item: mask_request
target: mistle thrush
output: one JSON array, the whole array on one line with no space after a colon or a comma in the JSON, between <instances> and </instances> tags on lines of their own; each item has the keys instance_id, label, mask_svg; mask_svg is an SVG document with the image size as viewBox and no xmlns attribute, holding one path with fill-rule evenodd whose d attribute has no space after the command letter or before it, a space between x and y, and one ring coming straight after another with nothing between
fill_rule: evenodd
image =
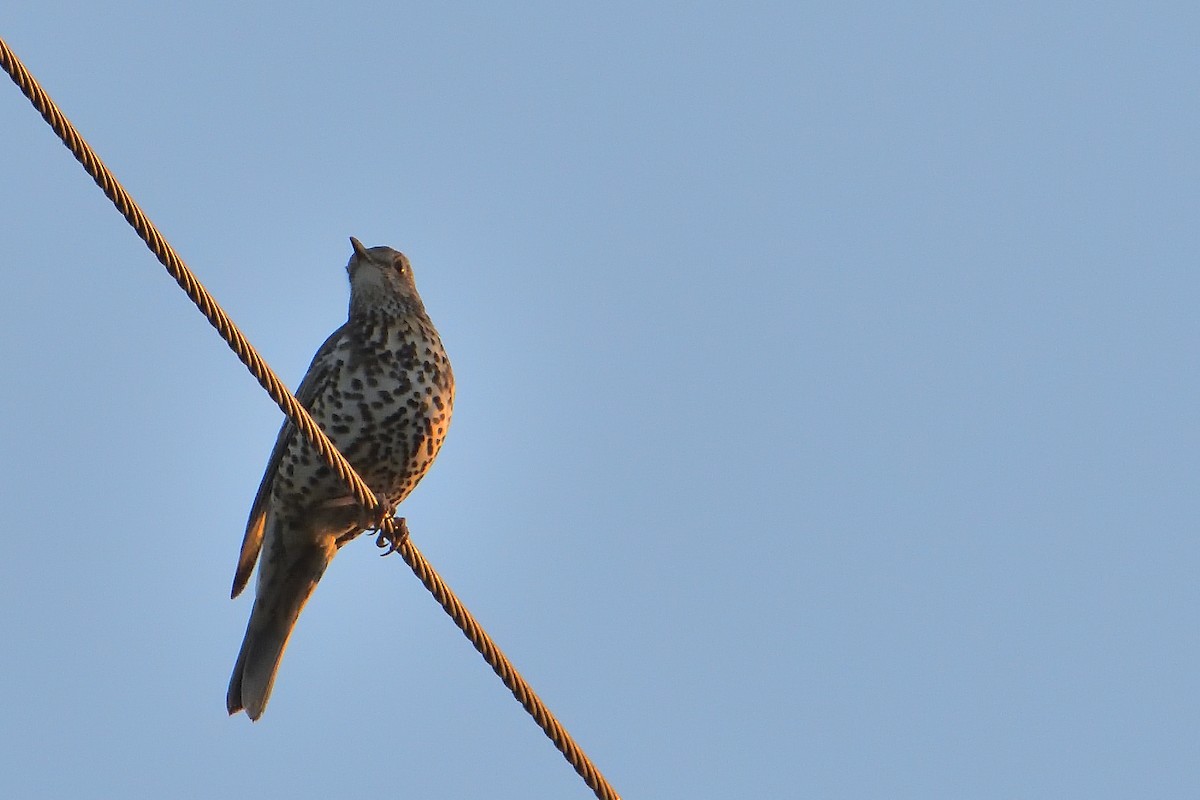
<instances>
[{"instance_id":1,"label":"mistle thrush","mask_svg":"<svg viewBox=\"0 0 1200 800\"><path fill-rule=\"evenodd\" d=\"M454 384L450 363L417 291L408 258L389 247L366 248L352 237L353 253L347 266L351 288L348 321L330 336L316 354L295 395L389 510L403 501L428 470L442 445L451 418ZM340 547L380 521L378 512L361 508L348 488L292 423L286 421L279 433L249 517L233 585L234 598L246 587L255 562L259 560L256 597L226 698L230 715L244 709L250 718L259 719L267 704L280 662L300 612Z\"/></svg>"}]
</instances>

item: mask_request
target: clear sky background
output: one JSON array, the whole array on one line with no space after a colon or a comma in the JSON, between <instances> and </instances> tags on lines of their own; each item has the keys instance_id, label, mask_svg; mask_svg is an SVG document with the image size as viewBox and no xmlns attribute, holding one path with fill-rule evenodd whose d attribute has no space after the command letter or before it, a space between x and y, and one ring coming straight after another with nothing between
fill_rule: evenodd
<instances>
[{"instance_id":1,"label":"clear sky background","mask_svg":"<svg viewBox=\"0 0 1200 800\"><path fill-rule=\"evenodd\" d=\"M1200 785L1197 306L1200 301L1200 15L1194 3L462 4L48 3L4 15L2 34L279 372L294 387L323 338L345 319L348 236L405 250L456 367L459 403L442 457L403 510L422 549L626 798L1191 797ZM365 538L342 551L299 623L265 719L226 718L223 695L250 606L227 598L243 525L282 416L12 85L0 89L0 335L4 557L0 562L0 795L13 798L590 797L590 793L398 558L381 559Z\"/></svg>"}]
</instances>

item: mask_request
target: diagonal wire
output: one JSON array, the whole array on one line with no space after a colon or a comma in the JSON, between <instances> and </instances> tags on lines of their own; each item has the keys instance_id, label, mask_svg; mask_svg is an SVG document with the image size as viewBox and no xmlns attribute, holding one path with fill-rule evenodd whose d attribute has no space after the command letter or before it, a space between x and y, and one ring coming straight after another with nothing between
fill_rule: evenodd
<instances>
[{"instance_id":1,"label":"diagonal wire","mask_svg":"<svg viewBox=\"0 0 1200 800\"><path fill-rule=\"evenodd\" d=\"M4 41L0 37L0 64L156 257L284 413L314 445L325 460L349 486L362 507L377 510L381 517L380 531L394 537L403 533L403 524L394 519L352 467L205 288ZM512 693L600 800L620 800L618 794L406 535L397 549L400 555Z\"/></svg>"}]
</instances>

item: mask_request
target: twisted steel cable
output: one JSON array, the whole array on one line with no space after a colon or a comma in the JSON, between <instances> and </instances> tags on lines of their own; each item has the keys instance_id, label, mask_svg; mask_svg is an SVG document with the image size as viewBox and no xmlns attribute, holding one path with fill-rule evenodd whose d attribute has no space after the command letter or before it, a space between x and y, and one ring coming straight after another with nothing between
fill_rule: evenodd
<instances>
[{"instance_id":1,"label":"twisted steel cable","mask_svg":"<svg viewBox=\"0 0 1200 800\"><path fill-rule=\"evenodd\" d=\"M346 483L362 506L379 512L379 531L399 544L395 549L485 660L600 800L620 800L618 794L407 536L407 529L379 500L215 300L4 41L0 37L0 64L61 140L173 278L283 412L314 445L325 460Z\"/></svg>"}]
</instances>

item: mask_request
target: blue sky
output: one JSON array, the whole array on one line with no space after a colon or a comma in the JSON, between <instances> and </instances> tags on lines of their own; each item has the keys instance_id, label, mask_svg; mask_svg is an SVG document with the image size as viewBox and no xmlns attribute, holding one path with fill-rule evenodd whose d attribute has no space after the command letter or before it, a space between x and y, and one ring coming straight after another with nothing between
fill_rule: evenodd
<instances>
[{"instance_id":1,"label":"blue sky","mask_svg":"<svg viewBox=\"0 0 1200 800\"><path fill-rule=\"evenodd\" d=\"M295 387L315 349L345 317L347 236L404 250L456 367L456 418L440 460L403 508L416 542L625 797L1192 797L1198 782L1197 465L1200 127L1196 8L1191 4L514 4L484 7L352 2L338 5L109 3L102 9L51 2L7 15L2 34L280 374ZM582 797L590 794L397 557L381 560L365 538L341 552L299 623L265 719L226 718L223 696L250 604L227 599L242 528L281 416L13 86L1 92L0 305L6 556L0 563L0 794L17 797Z\"/></svg>"}]
</instances>

